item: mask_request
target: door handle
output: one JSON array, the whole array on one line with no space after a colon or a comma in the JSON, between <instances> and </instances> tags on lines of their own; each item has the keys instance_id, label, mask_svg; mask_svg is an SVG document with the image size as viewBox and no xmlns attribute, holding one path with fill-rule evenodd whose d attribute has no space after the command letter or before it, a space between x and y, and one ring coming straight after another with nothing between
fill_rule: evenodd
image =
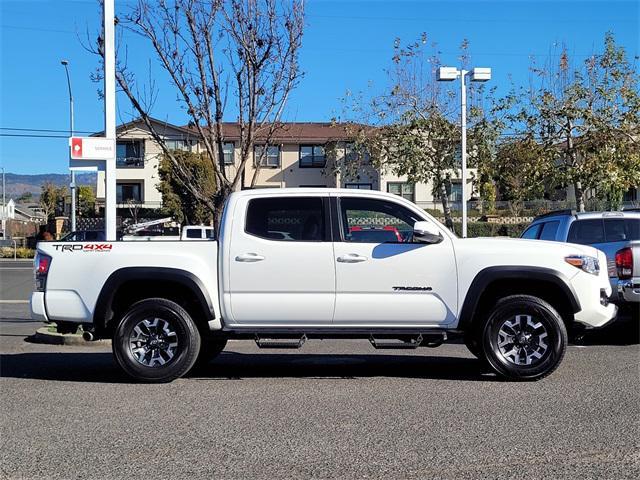
<instances>
[{"instance_id":1,"label":"door handle","mask_svg":"<svg viewBox=\"0 0 640 480\"><path fill-rule=\"evenodd\" d=\"M352 253L348 254L346 254L337 258L337 261L343 263L356 263L363 262L369 259L368 258L368 257Z\"/></svg>"},{"instance_id":2,"label":"door handle","mask_svg":"<svg viewBox=\"0 0 640 480\"><path fill-rule=\"evenodd\" d=\"M255 253L245 253L235 257L235 260L239 262L256 262L260 261L265 260L265 256L259 255Z\"/></svg>"}]
</instances>

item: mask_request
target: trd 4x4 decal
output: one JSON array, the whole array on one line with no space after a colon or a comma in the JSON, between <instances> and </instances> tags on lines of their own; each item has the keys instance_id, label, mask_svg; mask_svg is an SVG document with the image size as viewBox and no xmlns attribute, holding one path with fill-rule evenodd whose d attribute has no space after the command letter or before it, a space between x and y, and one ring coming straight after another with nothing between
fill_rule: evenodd
<instances>
[{"instance_id":1,"label":"trd 4x4 decal","mask_svg":"<svg viewBox=\"0 0 640 480\"><path fill-rule=\"evenodd\" d=\"M97 244L54 244L53 246L57 251L66 252L64 251L73 252L77 251L92 252L110 252L113 245L108 243L101 243Z\"/></svg>"}]
</instances>

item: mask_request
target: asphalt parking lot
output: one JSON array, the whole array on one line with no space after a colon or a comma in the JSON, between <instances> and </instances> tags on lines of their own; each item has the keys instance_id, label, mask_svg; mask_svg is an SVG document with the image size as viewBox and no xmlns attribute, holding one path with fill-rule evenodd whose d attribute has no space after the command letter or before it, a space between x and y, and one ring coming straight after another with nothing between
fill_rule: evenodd
<instances>
[{"instance_id":1,"label":"asphalt parking lot","mask_svg":"<svg viewBox=\"0 0 640 480\"><path fill-rule=\"evenodd\" d=\"M250 342L230 342L225 352L201 373L164 385L139 385L130 383L113 362L108 347L70 347L32 344L24 341L40 324L29 320L27 303L7 302L6 292L20 294L23 270L3 270L1 264L0 337L0 475L4 478L475 478L638 478L640 474L640 355L637 324L625 318L609 329L587 335L582 345L571 345L562 366L550 377L535 383L507 383L484 371L461 344L411 351L375 351L364 341L309 341L300 351L263 351Z\"/></svg>"}]
</instances>

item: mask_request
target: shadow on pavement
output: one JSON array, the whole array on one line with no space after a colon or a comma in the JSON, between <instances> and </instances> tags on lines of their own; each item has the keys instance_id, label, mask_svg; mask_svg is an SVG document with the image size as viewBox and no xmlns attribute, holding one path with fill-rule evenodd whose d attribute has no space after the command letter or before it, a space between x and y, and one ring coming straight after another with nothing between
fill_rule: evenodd
<instances>
[{"instance_id":1,"label":"shadow on pavement","mask_svg":"<svg viewBox=\"0 0 640 480\"><path fill-rule=\"evenodd\" d=\"M436 356L431 357L423 354L407 355L376 355L360 354L356 355L320 354L273 354L224 352L209 364L188 375L196 380L240 380L244 378L305 378L348 379L376 377L386 377L483 381L500 381L495 375L486 373L477 359ZM110 353L84 353L25 353L0 355L0 376L4 377L77 382L119 383L131 383L131 381L115 364Z\"/></svg>"}]
</instances>

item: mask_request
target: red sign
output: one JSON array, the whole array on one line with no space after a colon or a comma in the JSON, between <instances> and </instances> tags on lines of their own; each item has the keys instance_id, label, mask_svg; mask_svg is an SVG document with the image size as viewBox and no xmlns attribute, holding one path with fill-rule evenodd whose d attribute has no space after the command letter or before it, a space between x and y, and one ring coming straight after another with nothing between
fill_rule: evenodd
<instances>
[{"instance_id":1,"label":"red sign","mask_svg":"<svg viewBox=\"0 0 640 480\"><path fill-rule=\"evenodd\" d=\"M76 137L72 137L71 140L71 154L72 158L82 158L82 138Z\"/></svg>"}]
</instances>

